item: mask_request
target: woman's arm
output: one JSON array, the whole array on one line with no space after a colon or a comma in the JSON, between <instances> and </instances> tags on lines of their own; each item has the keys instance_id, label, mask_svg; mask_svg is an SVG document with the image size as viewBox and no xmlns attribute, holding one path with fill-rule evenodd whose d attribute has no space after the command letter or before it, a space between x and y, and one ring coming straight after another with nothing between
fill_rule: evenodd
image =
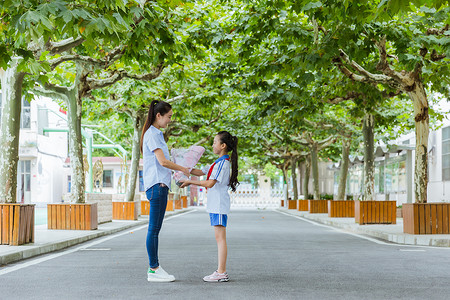
<instances>
[{"instance_id":1,"label":"woman's arm","mask_svg":"<svg viewBox=\"0 0 450 300\"><path fill-rule=\"evenodd\" d=\"M210 179L209 180L201 181L193 180L189 180L183 181L183 184L179 187L182 188L183 188L187 186L192 184L194 185L201 186L207 188L212 188L215 184L217 181L218 180Z\"/></svg>"},{"instance_id":2,"label":"woman's arm","mask_svg":"<svg viewBox=\"0 0 450 300\"><path fill-rule=\"evenodd\" d=\"M206 175L199 169L192 169L190 173L191 174L195 176L201 176Z\"/></svg>"},{"instance_id":3,"label":"woman's arm","mask_svg":"<svg viewBox=\"0 0 450 300\"><path fill-rule=\"evenodd\" d=\"M189 169L187 168L174 163L171 161L165 158L165 156L162 150L163 149L157 148L159 149L155 149L154 152L158 161L160 164L162 166L169 169L182 172L188 177L190 176L189 171Z\"/></svg>"}]
</instances>

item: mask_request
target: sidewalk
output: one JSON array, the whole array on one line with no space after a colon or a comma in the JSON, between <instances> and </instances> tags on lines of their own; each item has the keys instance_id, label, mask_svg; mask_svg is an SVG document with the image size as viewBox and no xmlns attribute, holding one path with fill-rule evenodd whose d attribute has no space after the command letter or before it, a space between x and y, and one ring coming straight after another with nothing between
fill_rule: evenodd
<instances>
[{"instance_id":1,"label":"sidewalk","mask_svg":"<svg viewBox=\"0 0 450 300\"><path fill-rule=\"evenodd\" d=\"M138 220L134 221L127 221L117 220L99 225L97 230L93 230L89 231L85 230L48 230L46 225L39 225L35 227L35 242L31 244L27 244L22 246L18 246L0 245L0 266L6 264L33 257L39 255L59 250L100 237L141 225L148 224L148 216L139 216ZM183 213L191 210L191 208L166 212L165 218L178 214Z\"/></svg>"},{"instance_id":2,"label":"sidewalk","mask_svg":"<svg viewBox=\"0 0 450 300\"><path fill-rule=\"evenodd\" d=\"M354 218L332 218L328 217L328 214L311 214L307 212L283 208L278 208L277 211L300 217L306 219L315 221L319 223L342 229L349 232L373 237L379 239L394 243L408 245L430 246L441 247L450 247L450 235L446 234L422 235L412 235L403 233L403 218L397 218L397 224L389 225L360 225L356 223Z\"/></svg>"}]
</instances>

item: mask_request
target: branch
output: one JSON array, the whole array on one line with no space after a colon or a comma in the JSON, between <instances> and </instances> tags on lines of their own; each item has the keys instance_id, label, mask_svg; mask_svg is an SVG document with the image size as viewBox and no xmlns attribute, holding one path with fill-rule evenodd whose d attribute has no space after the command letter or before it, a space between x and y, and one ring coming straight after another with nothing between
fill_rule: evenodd
<instances>
[{"instance_id":1,"label":"branch","mask_svg":"<svg viewBox=\"0 0 450 300\"><path fill-rule=\"evenodd\" d=\"M426 33L426 35L442 35L447 31L449 30L449 24L446 24L443 28L439 29L435 28L429 28Z\"/></svg>"},{"instance_id":2,"label":"branch","mask_svg":"<svg viewBox=\"0 0 450 300\"><path fill-rule=\"evenodd\" d=\"M185 98L185 95L184 94L168 99L166 99L165 102L169 103L179 101L177 100L181 100Z\"/></svg>"},{"instance_id":3,"label":"branch","mask_svg":"<svg viewBox=\"0 0 450 300\"><path fill-rule=\"evenodd\" d=\"M124 70L117 71L113 71L112 75L108 78L100 79L86 78L90 85L90 90L102 88L112 85L117 82L124 78L128 78L137 80L150 81L158 77L164 69L164 66L161 62L157 67L153 69L153 72L145 74L139 75L131 74Z\"/></svg>"},{"instance_id":4,"label":"branch","mask_svg":"<svg viewBox=\"0 0 450 300\"><path fill-rule=\"evenodd\" d=\"M93 58L89 56L83 56L76 54L72 55L65 55L49 61L51 68L54 69L60 64L67 61L77 61L100 67L103 67L105 64L105 62L101 60Z\"/></svg>"},{"instance_id":5,"label":"branch","mask_svg":"<svg viewBox=\"0 0 450 300\"><path fill-rule=\"evenodd\" d=\"M324 129L329 129L334 128L334 125L330 124L326 124L318 123L313 122L307 119L305 119L303 120L314 128L317 129L317 128Z\"/></svg>"},{"instance_id":6,"label":"branch","mask_svg":"<svg viewBox=\"0 0 450 300\"><path fill-rule=\"evenodd\" d=\"M318 146L318 150L321 150L327 147L336 141L337 138L335 136L331 136L321 141L317 142Z\"/></svg>"},{"instance_id":7,"label":"branch","mask_svg":"<svg viewBox=\"0 0 450 300\"><path fill-rule=\"evenodd\" d=\"M297 143L301 144L301 145L309 147L310 145L310 144L303 136L301 137L291 137L292 140Z\"/></svg>"},{"instance_id":8,"label":"branch","mask_svg":"<svg viewBox=\"0 0 450 300\"><path fill-rule=\"evenodd\" d=\"M75 39L72 37L58 42L53 42L49 40L44 46L45 50L50 52L51 55L53 55L61 53L69 50L83 43L85 38L79 37Z\"/></svg>"},{"instance_id":9,"label":"branch","mask_svg":"<svg viewBox=\"0 0 450 300\"><path fill-rule=\"evenodd\" d=\"M361 75L355 74L343 66L338 66L344 74L351 79L355 81L364 82L379 83L386 84L392 87L398 87L399 83L395 81L395 79L389 76L382 74L375 74L371 73L366 70L361 66L352 60L350 60L347 54L340 48L340 58L349 65ZM380 53L380 57L382 56Z\"/></svg>"},{"instance_id":10,"label":"branch","mask_svg":"<svg viewBox=\"0 0 450 300\"><path fill-rule=\"evenodd\" d=\"M359 93L352 91L350 92L348 92L346 96L342 97L337 97L326 100L327 103L332 104L337 104L341 102L349 100L353 100L362 96L365 96L361 93Z\"/></svg>"},{"instance_id":11,"label":"branch","mask_svg":"<svg viewBox=\"0 0 450 300\"><path fill-rule=\"evenodd\" d=\"M54 99L67 99L67 93L69 92L69 88L55 85L49 83L45 83L44 87L40 86L36 86L32 88L33 93L34 93L41 96L48 97Z\"/></svg>"},{"instance_id":12,"label":"branch","mask_svg":"<svg viewBox=\"0 0 450 300\"><path fill-rule=\"evenodd\" d=\"M209 139L210 141L211 135L208 136L203 138L197 142L192 145L197 146L207 142Z\"/></svg>"}]
</instances>

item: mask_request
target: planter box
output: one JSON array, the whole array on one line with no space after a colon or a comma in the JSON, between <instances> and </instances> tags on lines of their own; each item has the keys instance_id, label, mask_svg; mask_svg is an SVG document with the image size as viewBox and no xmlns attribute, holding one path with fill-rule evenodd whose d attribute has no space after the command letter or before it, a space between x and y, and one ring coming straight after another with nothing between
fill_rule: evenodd
<instances>
[{"instance_id":1,"label":"planter box","mask_svg":"<svg viewBox=\"0 0 450 300\"><path fill-rule=\"evenodd\" d=\"M138 209L140 204L139 201L135 201L131 202L127 201L118 201L116 202L112 202L113 206L113 219L116 220L137 220L138 218Z\"/></svg>"},{"instance_id":2,"label":"planter box","mask_svg":"<svg viewBox=\"0 0 450 300\"><path fill-rule=\"evenodd\" d=\"M355 200L355 222L361 225L366 224L396 224L396 201L363 201Z\"/></svg>"},{"instance_id":3,"label":"planter box","mask_svg":"<svg viewBox=\"0 0 450 300\"><path fill-rule=\"evenodd\" d=\"M87 205L88 204L97 203L98 223L100 224L113 221L112 220L113 213L112 198L113 194L93 193L86 193L86 197L85 197Z\"/></svg>"},{"instance_id":4,"label":"planter box","mask_svg":"<svg viewBox=\"0 0 450 300\"><path fill-rule=\"evenodd\" d=\"M287 201L288 205L288 209L297 209L297 200L289 200Z\"/></svg>"},{"instance_id":5,"label":"planter box","mask_svg":"<svg viewBox=\"0 0 450 300\"><path fill-rule=\"evenodd\" d=\"M311 213L328 213L328 205L327 201L329 200L308 200L308 211Z\"/></svg>"},{"instance_id":6,"label":"planter box","mask_svg":"<svg viewBox=\"0 0 450 300\"><path fill-rule=\"evenodd\" d=\"M185 208L189 207L188 206L188 203L187 196L181 196L182 203L182 207Z\"/></svg>"},{"instance_id":7,"label":"planter box","mask_svg":"<svg viewBox=\"0 0 450 300\"><path fill-rule=\"evenodd\" d=\"M178 200L174 200L174 209L182 209L182 200L180 199L176 199Z\"/></svg>"},{"instance_id":8,"label":"planter box","mask_svg":"<svg viewBox=\"0 0 450 300\"><path fill-rule=\"evenodd\" d=\"M402 206L403 212L403 229L404 233L415 234L450 234L450 203L409 203Z\"/></svg>"},{"instance_id":9,"label":"planter box","mask_svg":"<svg viewBox=\"0 0 450 300\"><path fill-rule=\"evenodd\" d=\"M331 217L346 217L350 218L355 216L355 205L353 200L328 200L328 216Z\"/></svg>"},{"instance_id":10,"label":"planter box","mask_svg":"<svg viewBox=\"0 0 450 300\"><path fill-rule=\"evenodd\" d=\"M75 230L94 230L98 228L98 220L97 203L87 204L82 204L63 203L59 204L47 204L48 229Z\"/></svg>"},{"instance_id":11,"label":"planter box","mask_svg":"<svg viewBox=\"0 0 450 300\"><path fill-rule=\"evenodd\" d=\"M150 204L149 200L141 200L141 215L149 215L150 205Z\"/></svg>"},{"instance_id":12,"label":"planter box","mask_svg":"<svg viewBox=\"0 0 450 300\"><path fill-rule=\"evenodd\" d=\"M402 209L401 207L397 207L396 210L396 217L399 218L403 218Z\"/></svg>"},{"instance_id":13,"label":"planter box","mask_svg":"<svg viewBox=\"0 0 450 300\"><path fill-rule=\"evenodd\" d=\"M308 211L308 201L310 200L298 200L298 202L297 207L298 211Z\"/></svg>"},{"instance_id":14,"label":"planter box","mask_svg":"<svg viewBox=\"0 0 450 300\"><path fill-rule=\"evenodd\" d=\"M0 244L16 246L34 242L34 230L35 204L24 204L7 203L3 204L0 204Z\"/></svg>"},{"instance_id":15,"label":"planter box","mask_svg":"<svg viewBox=\"0 0 450 300\"><path fill-rule=\"evenodd\" d=\"M284 200L281 200L281 207L284 207Z\"/></svg>"},{"instance_id":16,"label":"planter box","mask_svg":"<svg viewBox=\"0 0 450 300\"><path fill-rule=\"evenodd\" d=\"M174 193L169 193L168 195L168 199L167 204L166 211L174 211Z\"/></svg>"}]
</instances>

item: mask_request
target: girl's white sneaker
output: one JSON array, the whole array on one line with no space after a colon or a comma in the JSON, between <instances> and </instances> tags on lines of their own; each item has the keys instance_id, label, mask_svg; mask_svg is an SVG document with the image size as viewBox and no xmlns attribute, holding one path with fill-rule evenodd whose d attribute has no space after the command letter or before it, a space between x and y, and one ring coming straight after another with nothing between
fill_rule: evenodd
<instances>
[{"instance_id":1,"label":"girl's white sneaker","mask_svg":"<svg viewBox=\"0 0 450 300\"><path fill-rule=\"evenodd\" d=\"M206 282L228 282L229 280L229 274L228 276L227 272L223 273L218 273L216 270L213 274L206 276L202 279Z\"/></svg>"},{"instance_id":2,"label":"girl's white sneaker","mask_svg":"<svg viewBox=\"0 0 450 300\"><path fill-rule=\"evenodd\" d=\"M157 269L153 271L150 267L148 270L148 281L153 282L171 282L175 280L175 276L168 274L160 265Z\"/></svg>"}]
</instances>

